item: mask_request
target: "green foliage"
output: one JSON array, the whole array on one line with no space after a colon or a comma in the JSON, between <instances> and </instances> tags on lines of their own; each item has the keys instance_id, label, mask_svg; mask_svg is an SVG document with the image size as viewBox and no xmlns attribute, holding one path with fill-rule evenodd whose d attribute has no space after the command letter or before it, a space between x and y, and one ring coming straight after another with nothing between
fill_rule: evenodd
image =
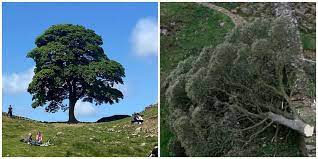
<instances>
[{"instance_id":1,"label":"green foliage","mask_svg":"<svg viewBox=\"0 0 318 159\"><path fill-rule=\"evenodd\" d=\"M171 152L171 156L178 157L186 157L185 151L184 148L183 148L178 140L174 138L173 138L169 141L168 145L169 149Z\"/></svg>"},{"instance_id":2,"label":"green foliage","mask_svg":"<svg viewBox=\"0 0 318 159\"><path fill-rule=\"evenodd\" d=\"M289 95L295 90L296 75L298 70L303 67L300 63L299 56L301 52L299 38L293 34L297 28L291 24L289 18L281 17L273 20L263 19L256 19L254 22L235 29L226 39L226 41L213 48L210 47L203 50L200 55L196 59L192 57L178 64L177 68L170 73L165 82L165 87L167 87L165 94L165 101L169 109L169 123L177 139L181 144L188 156L227 156L246 148L253 139L253 134L257 129L261 129L266 125L260 125L255 129L247 131L239 131L261 121L256 116L265 112L274 112L283 115L287 118L291 118L292 113L289 107ZM245 116L250 116L252 113L251 119Z\"/></svg>"},{"instance_id":3,"label":"green foliage","mask_svg":"<svg viewBox=\"0 0 318 159\"><path fill-rule=\"evenodd\" d=\"M54 25L48 29L41 35L37 37L35 43L37 47L28 53L27 57L31 58L35 61L36 65L34 70L35 74L32 81L29 85L28 92L33 95L33 108L46 105L46 112L55 112L62 108L64 111L74 106L77 100L83 99L83 101L94 102L98 105L104 103L108 103L112 104L119 101L119 99L123 99L123 94L119 90L115 88L115 84L123 84L122 78L125 76L124 69L121 64L108 58L105 54L101 46L103 44L102 37L96 34L93 30L87 29L82 26L69 24L63 24L59 25ZM63 104L64 99L69 99L70 103L69 106Z\"/></svg>"},{"instance_id":4,"label":"green foliage","mask_svg":"<svg viewBox=\"0 0 318 159\"><path fill-rule=\"evenodd\" d=\"M179 62L191 57L195 60L199 60L193 57L201 56L200 60L208 60L203 54L199 54L202 49L207 45L211 45L215 46L224 41L225 36L234 26L234 25L230 18L218 12L194 3L161 3L160 9L161 23L161 28L165 28L169 31L167 35L161 35L160 41L161 45L160 74L161 72L161 85L162 89L161 92L165 92L165 83L170 80L175 80L172 78L168 79L170 72L177 67ZM169 143L175 138L174 133L171 132L169 123L167 117L168 112L168 107L165 103L165 97L161 94L161 124L160 131L161 139L160 148L161 156L175 156L169 147ZM182 70L186 72L192 67L190 60L183 64L187 66ZM222 22L226 23L222 28L219 24ZM195 67L199 68L201 67L199 61Z\"/></svg>"},{"instance_id":5,"label":"green foliage","mask_svg":"<svg viewBox=\"0 0 318 159\"><path fill-rule=\"evenodd\" d=\"M316 37L315 39L316 32L309 33L301 32L300 31L301 35L301 39L303 46L304 49L308 50L312 50L312 51L316 50Z\"/></svg>"},{"instance_id":6,"label":"green foliage","mask_svg":"<svg viewBox=\"0 0 318 159\"><path fill-rule=\"evenodd\" d=\"M64 156L80 157L144 157L148 156L154 147L158 143L157 132L146 132L145 129L138 134L140 135L133 135L135 131L141 125L132 125L129 118L119 120L105 123L79 123L75 125L74 124L60 123L42 123L38 122L12 118L3 115L2 120L2 153L3 157L9 156L10 157L66 157ZM36 131L41 131L43 134L43 139L45 143L49 138L54 145L46 147L32 146L19 141L21 139L31 132L35 136ZM142 114L145 121L144 125L150 130L157 130L157 115L158 111L157 107L152 107L152 108L145 110ZM141 146L143 142L145 145Z\"/></svg>"}]
</instances>

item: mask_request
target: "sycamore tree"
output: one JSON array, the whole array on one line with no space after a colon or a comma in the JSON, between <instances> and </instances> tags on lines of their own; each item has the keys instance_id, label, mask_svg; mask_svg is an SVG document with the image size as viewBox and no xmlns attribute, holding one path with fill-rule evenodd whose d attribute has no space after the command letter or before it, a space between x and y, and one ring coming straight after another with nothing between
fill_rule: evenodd
<instances>
[{"instance_id":1,"label":"sycamore tree","mask_svg":"<svg viewBox=\"0 0 318 159\"><path fill-rule=\"evenodd\" d=\"M309 116L307 121L299 112L309 106L302 103L295 102L295 97L300 96L306 99L306 87L301 88L308 85L307 76L303 70L305 64L301 57L301 45L299 37L296 33L297 29L288 17L280 17L275 19L257 19L253 22L237 28L227 37L223 43L215 47L205 47L198 57L190 57L179 63L177 67L167 78L161 86L165 90L164 95L169 111L168 122L175 136L177 141L171 141L173 150L183 148L184 153L188 156L233 156L246 155L253 144L259 143L261 136L265 133L272 138L271 133L274 128L273 141L277 140L279 131L286 139L290 130L302 138L313 136L315 115Z\"/></svg>"},{"instance_id":2,"label":"sycamore tree","mask_svg":"<svg viewBox=\"0 0 318 159\"><path fill-rule=\"evenodd\" d=\"M86 102L94 103L98 105L105 103L113 104L123 98L122 92L114 87L118 84L123 84L123 77L125 77L125 72L123 66L119 63L108 58L101 46L103 44L102 37L96 34L94 31L79 25L65 24L60 25L54 25L46 30L43 34L36 38L35 43L37 47L28 53L27 57L32 58L36 64L34 71L35 74L28 88L28 92L32 95L32 107L35 108L45 106L45 111L53 113L60 110L69 111L69 123L74 123L78 122L74 115L75 104L79 100ZM68 106L64 101L68 99Z\"/></svg>"}]
</instances>

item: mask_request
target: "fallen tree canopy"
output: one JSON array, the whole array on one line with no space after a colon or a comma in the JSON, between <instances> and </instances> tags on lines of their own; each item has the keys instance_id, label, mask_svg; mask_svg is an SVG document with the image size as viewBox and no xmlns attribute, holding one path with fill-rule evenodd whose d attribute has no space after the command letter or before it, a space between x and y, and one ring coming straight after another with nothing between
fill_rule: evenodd
<instances>
[{"instance_id":1,"label":"fallen tree canopy","mask_svg":"<svg viewBox=\"0 0 318 159\"><path fill-rule=\"evenodd\" d=\"M179 63L177 68L169 75L163 85L166 101L169 107L169 123L178 140L188 156L227 156L235 149L242 149L251 142L261 133L271 127L280 125L284 128L294 130L305 136L312 136L314 127L300 118L296 112L296 107L290 98L304 92L308 81L303 69L302 51L299 36L295 34L297 27L291 23L287 16L274 19L257 19L252 23L237 28L226 38L225 42L215 47L205 47L198 57L191 57Z\"/></svg>"}]
</instances>

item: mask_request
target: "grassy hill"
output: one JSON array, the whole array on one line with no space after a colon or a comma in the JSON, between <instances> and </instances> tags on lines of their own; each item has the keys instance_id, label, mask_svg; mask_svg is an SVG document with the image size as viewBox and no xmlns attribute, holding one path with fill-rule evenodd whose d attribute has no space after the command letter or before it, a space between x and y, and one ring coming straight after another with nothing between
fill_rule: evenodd
<instances>
[{"instance_id":1,"label":"grassy hill","mask_svg":"<svg viewBox=\"0 0 318 159\"><path fill-rule=\"evenodd\" d=\"M131 118L127 118L115 121L103 123L81 123L77 124L55 123L44 123L18 118L10 118L5 115L2 116L2 151L3 157L24 156L48 157L55 156L93 156L97 157L102 156L138 156L142 157L148 155L157 143L157 106L151 107L142 112L145 122L141 125L132 125L130 122ZM46 147L32 146L19 141L21 139L31 132L34 137L38 130L42 132L44 142L51 138L54 145Z\"/></svg>"}]
</instances>

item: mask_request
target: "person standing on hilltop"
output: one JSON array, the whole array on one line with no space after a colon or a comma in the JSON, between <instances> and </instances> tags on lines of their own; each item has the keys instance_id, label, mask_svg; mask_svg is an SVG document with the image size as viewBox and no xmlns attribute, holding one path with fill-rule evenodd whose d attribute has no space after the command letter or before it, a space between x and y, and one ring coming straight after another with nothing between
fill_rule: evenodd
<instances>
[{"instance_id":1,"label":"person standing on hilltop","mask_svg":"<svg viewBox=\"0 0 318 159\"><path fill-rule=\"evenodd\" d=\"M8 112L9 117L12 118L13 110L12 112L13 109L11 105L9 105Z\"/></svg>"}]
</instances>

